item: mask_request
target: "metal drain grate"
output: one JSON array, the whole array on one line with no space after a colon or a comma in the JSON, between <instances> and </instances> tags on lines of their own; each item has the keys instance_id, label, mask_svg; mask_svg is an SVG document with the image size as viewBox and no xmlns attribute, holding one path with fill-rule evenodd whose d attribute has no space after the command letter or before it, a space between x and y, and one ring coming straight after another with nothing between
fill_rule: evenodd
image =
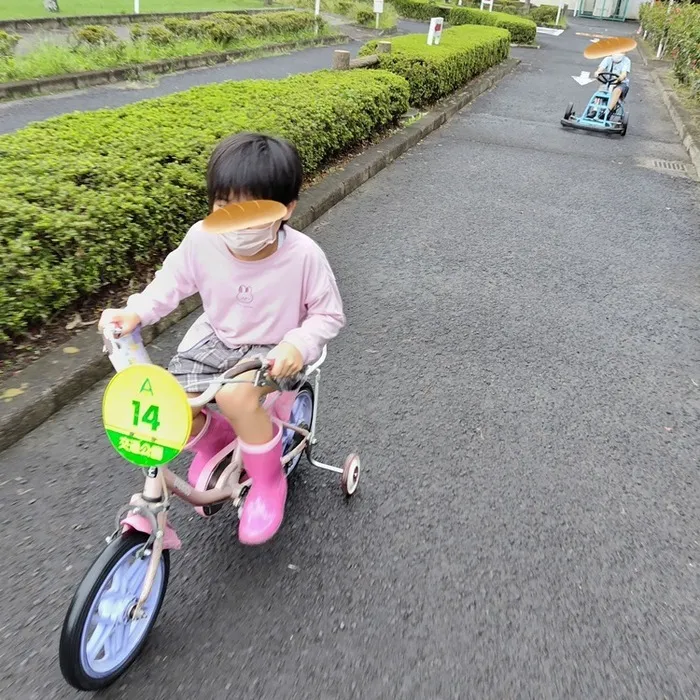
<instances>
[{"instance_id":1,"label":"metal drain grate","mask_svg":"<svg viewBox=\"0 0 700 700\"><path fill-rule=\"evenodd\" d=\"M644 158L637 161L637 165L674 177L679 177L699 181L691 164L681 161L674 161L657 158Z\"/></svg>"},{"instance_id":2,"label":"metal drain grate","mask_svg":"<svg viewBox=\"0 0 700 700\"><path fill-rule=\"evenodd\" d=\"M660 160L653 160L653 167L654 167L660 170L665 170L675 172L687 173L687 165L683 162Z\"/></svg>"}]
</instances>

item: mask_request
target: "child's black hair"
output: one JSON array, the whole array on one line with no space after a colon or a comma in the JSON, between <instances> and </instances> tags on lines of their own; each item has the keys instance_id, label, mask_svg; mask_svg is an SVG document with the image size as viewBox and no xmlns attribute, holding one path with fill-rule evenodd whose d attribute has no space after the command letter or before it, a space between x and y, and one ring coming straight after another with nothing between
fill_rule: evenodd
<instances>
[{"instance_id":1,"label":"child's black hair","mask_svg":"<svg viewBox=\"0 0 700 700\"><path fill-rule=\"evenodd\" d=\"M228 201L232 195L276 201L287 206L298 199L303 179L303 170L301 160L295 146L286 140L260 134L242 133L228 138L217 145L210 158L207 170L207 185L210 210L216 200Z\"/></svg>"}]
</instances>

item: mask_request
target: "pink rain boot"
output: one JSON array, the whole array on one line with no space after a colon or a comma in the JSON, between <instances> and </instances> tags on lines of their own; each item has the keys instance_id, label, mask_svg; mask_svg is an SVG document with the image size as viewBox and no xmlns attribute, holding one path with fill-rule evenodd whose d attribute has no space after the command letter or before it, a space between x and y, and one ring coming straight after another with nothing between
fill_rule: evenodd
<instances>
[{"instance_id":1,"label":"pink rain boot","mask_svg":"<svg viewBox=\"0 0 700 700\"><path fill-rule=\"evenodd\" d=\"M235 440L236 436L232 427L228 420L218 412L206 408L201 410L206 419L205 424L201 431L186 444L185 449L195 454L188 471L188 483L195 488L199 478L205 466L223 449L229 445Z\"/></svg>"},{"instance_id":2,"label":"pink rain boot","mask_svg":"<svg viewBox=\"0 0 700 700\"><path fill-rule=\"evenodd\" d=\"M287 481L281 463L283 429L274 423L275 436L269 443L262 445L248 445L239 440L245 470L253 482L245 500L239 524L239 539L242 544L255 545L264 543L275 535L282 523L287 492Z\"/></svg>"}]
</instances>

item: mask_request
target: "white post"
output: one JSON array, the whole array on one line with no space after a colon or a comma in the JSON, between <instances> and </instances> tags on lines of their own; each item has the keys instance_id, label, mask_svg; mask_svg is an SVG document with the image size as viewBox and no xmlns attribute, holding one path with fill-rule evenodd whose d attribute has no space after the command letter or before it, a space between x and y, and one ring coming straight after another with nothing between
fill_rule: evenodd
<instances>
[{"instance_id":1,"label":"white post","mask_svg":"<svg viewBox=\"0 0 700 700\"><path fill-rule=\"evenodd\" d=\"M384 0L374 0L374 5L373 9L376 16L376 29L378 30L380 26L380 16L383 12L384 8Z\"/></svg>"},{"instance_id":2,"label":"white post","mask_svg":"<svg viewBox=\"0 0 700 700\"><path fill-rule=\"evenodd\" d=\"M134 14L139 14L140 12L140 0L134 0Z\"/></svg>"},{"instance_id":3,"label":"white post","mask_svg":"<svg viewBox=\"0 0 700 700\"><path fill-rule=\"evenodd\" d=\"M558 9L555 24L557 26L559 25L562 9L562 3L560 2L558 6Z\"/></svg>"},{"instance_id":4,"label":"white post","mask_svg":"<svg viewBox=\"0 0 700 700\"><path fill-rule=\"evenodd\" d=\"M664 50L664 39L667 32L664 32L659 44L657 51L656 58L659 59L662 57ZM670 14L671 7L673 3L673 0L669 0L667 11L667 15Z\"/></svg>"},{"instance_id":5,"label":"white post","mask_svg":"<svg viewBox=\"0 0 700 700\"><path fill-rule=\"evenodd\" d=\"M315 15L318 16L320 15L320 7L321 5L320 0L315 0Z\"/></svg>"}]
</instances>

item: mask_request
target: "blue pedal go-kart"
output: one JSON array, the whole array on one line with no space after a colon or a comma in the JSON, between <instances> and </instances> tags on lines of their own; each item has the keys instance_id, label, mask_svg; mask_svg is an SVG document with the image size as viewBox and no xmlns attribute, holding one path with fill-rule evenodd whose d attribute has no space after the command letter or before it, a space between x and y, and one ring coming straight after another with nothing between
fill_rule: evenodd
<instances>
[{"instance_id":1,"label":"blue pedal go-kart","mask_svg":"<svg viewBox=\"0 0 700 700\"><path fill-rule=\"evenodd\" d=\"M566 110L564 117L561 121L562 126L592 131L625 136L628 124L628 114L624 107L623 101L619 100L613 112L609 113L608 106L611 94L619 76L610 72L602 72L596 78L604 86L593 94L582 114L577 116L574 111L574 104L570 102Z\"/></svg>"}]
</instances>

